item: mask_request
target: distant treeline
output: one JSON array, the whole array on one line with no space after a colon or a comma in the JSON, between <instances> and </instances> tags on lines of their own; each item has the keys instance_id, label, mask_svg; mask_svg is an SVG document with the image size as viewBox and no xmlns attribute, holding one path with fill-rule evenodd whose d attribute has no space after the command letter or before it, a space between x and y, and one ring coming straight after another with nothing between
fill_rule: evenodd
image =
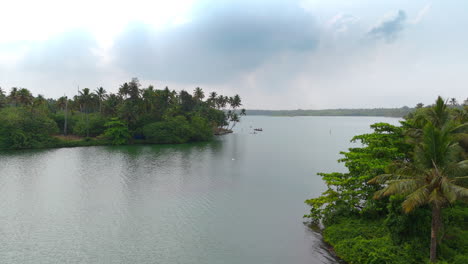
<instances>
[{"instance_id":1,"label":"distant treeline","mask_svg":"<svg viewBox=\"0 0 468 264\"><path fill-rule=\"evenodd\" d=\"M405 116L414 110L414 108L404 107L399 108L385 108L363 109L335 109L313 110L304 110L300 109L296 110L246 110L248 115L254 115L277 116L374 116L397 117L403 117Z\"/></svg>"}]
</instances>

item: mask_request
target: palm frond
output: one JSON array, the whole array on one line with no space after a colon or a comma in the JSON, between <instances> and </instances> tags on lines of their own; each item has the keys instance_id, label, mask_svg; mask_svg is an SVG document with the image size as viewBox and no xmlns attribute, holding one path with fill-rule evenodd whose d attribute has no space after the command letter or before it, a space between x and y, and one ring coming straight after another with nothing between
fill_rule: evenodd
<instances>
[{"instance_id":1,"label":"palm frond","mask_svg":"<svg viewBox=\"0 0 468 264\"><path fill-rule=\"evenodd\" d=\"M428 202L438 207L443 207L443 206L448 200L438 188L434 188L430 193L429 197Z\"/></svg>"},{"instance_id":2,"label":"palm frond","mask_svg":"<svg viewBox=\"0 0 468 264\"><path fill-rule=\"evenodd\" d=\"M430 192L427 185L421 187L409 195L406 199L402 204L402 207L405 213L411 212L413 210L417 207L418 207L427 203L428 201L429 196Z\"/></svg>"},{"instance_id":3,"label":"palm frond","mask_svg":"<svg viewBox=\"0 0 468 264\"><path fill-rule=\"evenodd\" d=\"M397 176L393 174L382 174L375 177L368 181L368 184L383 184L390 179L398 177Z\"/></svg>"},{"instance_id":4,"label":"palm frond","mask_svg":"<svg viewBox=\"0 0 468 264\"><path fill-rule=\"evenodd\" d=\"M386 182L388 185L381 190L376 192L374 196L375 199L377 199L394 194L400 193L401 194L406 194L412 192L417 189L422 185L422 181L415 179L402 179L398 180L391 180Z\"/></svg>"},{"instance_id":5,"label":"palm frond","mask_svg":"<svg viewBox=\"0 0 468 264\"><path fill-rule=\"evenodd\" d=\"M450 130L451 133L462 133L467 131L468 129L468 123L464 123L456 126L451 127Z\"/></svg>"},{"instance_id":6,"label":"palm frond","mask_svg":"<svg viewBox=\"0 0 468 264\"><path fill-rule=\"evenodd\" d=\"M468 172L468 160L464 160L462 161L461 161L457 163L456 164L457 167L462 170L467 170Z\"/></svg>"},{"instance_id":7,"label":"palm frond","mask_svg":"<svg viewBox=\"0 0 468 264\"><path fill-rule=\"evenodd\" d=\"M444 177L445 178L442 178L440 186L444 196L450 203L452 203L457 199L457 195L456 194L451 187L452 183L451 182L448 178Z\"/></svg>"},{"instance_id":8,"label":"palm frond","mask_svg":"<svg viewBox=\"0 0 468 264\"><path fill-rule=\"evenodd\" d=\"M461 199L467 199L468 197L468 188L463 187L452 183L451 182L450 187L451 191L453 192L456 197L456 198Z\"/></svg>"}]
</instances>

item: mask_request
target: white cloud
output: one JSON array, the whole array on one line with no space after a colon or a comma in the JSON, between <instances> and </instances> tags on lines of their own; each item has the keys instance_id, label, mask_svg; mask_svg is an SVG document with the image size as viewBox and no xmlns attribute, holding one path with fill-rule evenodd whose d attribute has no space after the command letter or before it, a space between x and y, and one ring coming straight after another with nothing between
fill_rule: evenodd
<instances>
[{"instance_id":1,"label":"white cloud","mask_svg":"<svg viewBox=\"0 0 468 264\"><path fill-rule=\"evenodd\" d=\"M339 1L300 0L302 7L296 1L264 0L246 1L200 0L203 4L190 0L155 1L130 1L94 2L87 0L72 3L55 0L33 1L18 0L2 3L0 20L0 62L0 85L5 89L14 86L26 87L46 96L74 95L77 86L93 88L103 86L109 91L115 92L121 83L133 77L139 77L143 85L153 84L160 88L168 85L173 89L193 90L196 86L226 94L240 93L247 108L266 108L270 109L295 108L368 107L414 105L419 102L430 103L439 94L449 97L466 97L466 84L468 80L468 38L459 31L468 25L468 19L459 3L446 2L430 4L417 0L411 2L400 0L382 2L373 0ZM137 21L141 31L129 28L127 23ZM390 10L392 14L371 27L382 15ZM407 19L405 14L418 14L412 19ZM381 38L390 42L374 41ZM446 13L451 13L451 19L447 19ZM367 35L371 30L373 39Z\"/></svg>"},{"instance_id":2,"label":"white cloud","mask_svg":"<svg viewBox=\"0 0 468 264\"><path fill-rule=\"evenodd\" d=\"M415 18L410 20L409 23L413 24L417 24L421 22L422 20L428 13L431 9L432 7L432 3L430 3L426 5L420 10Z\"/></svg>"}]
</instances>

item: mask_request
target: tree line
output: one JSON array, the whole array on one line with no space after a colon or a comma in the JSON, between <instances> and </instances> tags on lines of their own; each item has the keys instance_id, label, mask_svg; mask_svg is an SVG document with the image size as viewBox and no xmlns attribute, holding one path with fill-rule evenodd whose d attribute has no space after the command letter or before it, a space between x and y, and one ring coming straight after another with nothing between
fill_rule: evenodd
<instances>
[{"instance_id":1,"label":"tree line","mask_svg":"<svg viewBox=\"0 0 468 264\"><path fill-rule=\"evenodd\" d=\"M33 96L28 89L14 87L8 92L0 88L0 149L13 149L70 146L83 145L146 143L181 143L210 140L215 133L228 133L246 112L242 109L238 109L242 106L241 98L237 95L230 97L212 92L206 95L202 88L196 87L192 94L184 90L177 92L168 88L158 89L151 85L143 89L137 78L133 78L130 82L126 82L120 86L117 93L108 93L102 86L93 90L86 88L79 90L77 94L71 98L64 96L57 99L46 98L41 95Z\"/></svg>"},{"instance_id":2,"label":"tree line","mask_svg":"<svg viewBox=\"0 0 468 264\"><path fill-rule=\"evenodd\" d=\"M419 102L415 107L411 107L405 106L398 108L377 108L345 109L347 108L339 109L333 109L311 110L304 109L290 110L260 110L248 109L247 112L248 115L280 116L373 116L396 117L405 117L416 109L423 108L424 104ZM468 104L468 98L461 103L460 104L456 98L450 98L447 103L452 107L461 109Z\"/></svg>"},{"instance_id":3,"label":"tree line","mask_svg":"<svg viewBox=\"0 0 468 264\"><path fill-rule=\"evenodd\" d=\"M427 263L428 259L432 263L468 263L468 207L466 203L468 199L468 105L461 106L452 100L444 101L440 96L432 106L420 105L405 117L400 126L395 126L385 123L372 124L373 133L355 136L351 142L361 143L359 147L350 148L339 161L344 163L349 172L344 173L320 173L329 188L320 196L305 201L311 208L310 213L304 216L316 223L321 223L325 226L324 237L334 248L337 254L350 263Z\"/></svg>"},{"instance_id":4,"label":"tree line","mask_svg":"<svg viewBox=\"0 0 468 264\"><path fill-rule=\"evenodd\" d=\"M414 108L404 107L399 108L385 108L363 109L334 109L312 110L304 110L300 109L294 110L252 110L248 109L247 112L248 115L280 116L374 116L397 117L402 117L414 110Z\"/></svg>"}]
</instances>

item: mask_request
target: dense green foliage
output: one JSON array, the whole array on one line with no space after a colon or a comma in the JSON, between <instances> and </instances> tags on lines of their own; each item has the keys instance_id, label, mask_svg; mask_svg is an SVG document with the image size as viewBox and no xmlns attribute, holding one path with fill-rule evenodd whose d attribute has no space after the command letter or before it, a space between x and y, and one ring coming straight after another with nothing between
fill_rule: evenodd
<instances>
[{"instance_id":1,"label":"dense green foliage","mask_svg":"<svg viewBox=\"0 0 468 264\"><path fill-rule=\"evenodd\" d=\"M320 196L306 201L311 207L311 212L307 215L313 222L325 224L324 239L332 245L339 256L350 263L427 263L431 254L431 261L435 261L437 255L441 263L464 263L468 257L468 240L467 231L468 207L466 201L468 197L467 180L464 176L468 176L468 145L465 144L468 118L468 106L447 105L440 97L434 106L420 107L408 115L399 127L381 123L372 125L373 133L353 137L352 141L361 143L360 147L350 148L339 161L344 162L349 171L345 173L320 173L329 188Z\"/></svg>"},{"instance_id":2,"label":"dense green foliage","mask_svg":"<svg viewBox=\"0 0 468 264\"><path fill-rule=\"evenodd\" d=\"M124 123L116 118L112 118L110 121L105 124L106 129L104 132L104 137L110 140L111 140L112 144L115 145L122 145L128 143L128 142L131 137L131 135L128 129Z\"/></svg>"},{"instance_id":3,"label":"dense green foliage","mask_svg":"<svg viewBox=\"0 0 468 264\"><path fill-rule=\"evenodd\" d=\"M177 116L168 120L151 123L147 125L143 128L143 133L147 140L152 143L166 144L171 143L184 143L188 142L192 134L192 130L190 125L186 118L182 116Z\"/></svg>"},{"instance_id":4,"label":"dense green foliage","mask_svg":"<svg viewBox=\"0 0 468 264\"><path fill-rule=\"evenodd\" d=\"M33 112L28 109L21 107L17 107L15 108L8 108L0 109L0 148L38 148L47 146L52 140L49 135L56 133L59 131L56 123L45 114Z\"/></svg>"},{"instance_id":5,"label":"dense green foliage","mask_svg":"<svg viewBox=\"0 0 468 264\"><path fill-rule=\"evenodd\" d=\"M218 130L231 130L239 120L241 115L245 115L245 110L238 110L242 104L239 96L228 97L212 92L206 98L203 90L197 86L192 95L184 90L177 92L166 88L159 91L152 86L142 89L138 79L134 78L129 82L120 86L117 94L107 93L104 88L100 87L93 92L87 88L80 90L78 94L71 99L64 97L57 99L46 99L40 95L34 97L28 89L13 87L8 95L0 87L0 149L13 149L114 144L119 145L137 142L152 143L183 143L210 140Z\"/></svg>"}]
</instances>

